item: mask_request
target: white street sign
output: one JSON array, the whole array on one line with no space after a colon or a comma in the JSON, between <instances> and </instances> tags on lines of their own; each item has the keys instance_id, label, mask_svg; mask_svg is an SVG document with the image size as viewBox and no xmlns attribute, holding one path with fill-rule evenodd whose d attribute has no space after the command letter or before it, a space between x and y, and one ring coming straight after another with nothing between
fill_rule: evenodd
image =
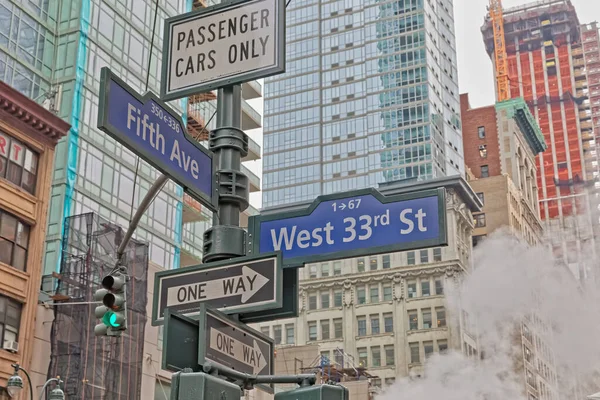
<instances>
[{"instance_id":1,"label":"white street sign","mask_svg":"<svg viewBox=\"0 0 600 400\"><path fill-rule=\"evenodd\" d=\"M223 333L212 327L210 329L210 348L236 360L252 368L254 374L258 374L267 366L267 362L256 340L252 340L252 347L239 341L234 338Z\"/></svg>"},{"instance_id":2,"label":"white street sign","mask_svg":"<svg viewBox=\"0 0 600 400\"><path fill-rule=\"evenodd\" d=\"M283 72L285 64L284 4L282 0L251 0L243 1L229 2L167 19L165 23L163 74L161 84L161 99L170 100L204 92L228 85L256 79Z\"/></svg>"},{"instance_id":3,"label":"white street sign","mask_svg":"<svg viewBox=\"0 0 600 400\"><path fill-rule=\"evenodd\" d=\"M243 265L241 275L234 276L197 283L192 283L168 288L167 293L167 307L198 302L199 299L207 301L241 295L241 302L245 303L266 284L269 282L269 279L248 267Z\"/></svg>"}]
</instances>

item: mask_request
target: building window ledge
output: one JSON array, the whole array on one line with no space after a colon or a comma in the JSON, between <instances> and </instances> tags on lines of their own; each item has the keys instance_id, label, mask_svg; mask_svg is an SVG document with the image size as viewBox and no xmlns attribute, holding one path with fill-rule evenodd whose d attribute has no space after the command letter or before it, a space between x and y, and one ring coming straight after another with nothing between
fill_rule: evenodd
<instances>
[{"instance_id":1,"label":"building window ledge","mask_svg":"<svg viewBox=\"0 0 600 400\"><path fill-rule=\"evenodd\" d=\"M407 331L407 335L422 333L433 332L443 332L448 330L448 328L446 325L445 327L433 328L429 328L414 330L409 330Z\"/></svg>"}]
</instances>

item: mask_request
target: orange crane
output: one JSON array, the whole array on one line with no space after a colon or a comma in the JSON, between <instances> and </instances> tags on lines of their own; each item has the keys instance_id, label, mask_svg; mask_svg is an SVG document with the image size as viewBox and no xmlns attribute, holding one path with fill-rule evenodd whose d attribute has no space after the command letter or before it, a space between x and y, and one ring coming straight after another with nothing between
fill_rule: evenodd
<instances>
[{"instance_id":1,"label":"orange crane","mask_svg":"<svg viewBox=\"0 0 600 400\"><path fill-rule=\"evenodd\" d=\"M494 46L496 70L496 74L497 94L499 102L510 99L510 88L508 72L508 65L505 40L504 32L503 13L501 0L490 0L489 7L489 13L493 28L494 40Z\"/></svg>"}]
</instances>

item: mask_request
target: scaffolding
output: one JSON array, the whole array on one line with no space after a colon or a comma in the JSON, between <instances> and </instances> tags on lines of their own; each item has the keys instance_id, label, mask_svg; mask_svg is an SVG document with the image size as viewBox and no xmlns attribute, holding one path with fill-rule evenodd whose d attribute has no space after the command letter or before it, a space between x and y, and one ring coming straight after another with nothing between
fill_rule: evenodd
<instances>
[{"instance_id":1,"label":"scaffolding","mask_svg":"<svg viewBox=\"0 0 600 400\"><path fill-rule=\"evenodd\" d=\"M55 273L51 276L57 280L56 288L51 297L54 301L63 303L54 307L54 318L51 330L51 354L48 377L60 376L64 383L66 398L82 400L140 400L143 358L143 347L146 322L148 257L148 245L131 239L123 256L131 279L127 284L127 312L128 330L120 337L95 337L94 328L97 322L94 311L98 304L94 304L93 293L101 286L100 282L103 276L111 272L116 262L116 252L124 235L124 230L93 213L89 213L66 218L60 273Z\"/></svg>"}]
</instances>

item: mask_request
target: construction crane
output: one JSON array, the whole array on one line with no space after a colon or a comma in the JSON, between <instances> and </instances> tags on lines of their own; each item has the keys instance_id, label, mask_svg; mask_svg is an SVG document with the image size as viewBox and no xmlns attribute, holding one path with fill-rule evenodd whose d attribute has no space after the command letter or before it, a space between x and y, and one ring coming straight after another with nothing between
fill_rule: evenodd
<instances>
[{"instance_id":1,"label":"construction crane","mask_svg":"<svg viewBox=\"0 0 600 400\"><path fill-rule=\"evenodd\" d=\"M501 0L490 0L489 7L489 13L493 28L495 61L496 67L496 78L498 102L504 101L510 99L510 88L508 72L508 65L505 41L504 30L503 12Z\"/></svg>"}]
</instances>

